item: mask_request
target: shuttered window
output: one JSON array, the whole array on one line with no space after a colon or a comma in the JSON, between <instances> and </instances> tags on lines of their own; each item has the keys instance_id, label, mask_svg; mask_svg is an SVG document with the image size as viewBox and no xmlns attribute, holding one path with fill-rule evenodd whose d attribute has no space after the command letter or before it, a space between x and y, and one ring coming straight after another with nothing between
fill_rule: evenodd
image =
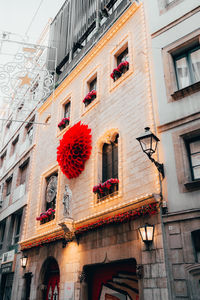
<instances>
[{"instance_id":1,"label":"shuttered window","mask_svg":"<svg viewBox=\"0 0 200 300\"><path fill-rule=\"evenodd\" d=\"M103 146L102 169L102 182L104 182L111 178L118 178L118 138L119 136L117 134L115 141L110 143L110 144L105 143Z\"/></svg>"}]
</instances>

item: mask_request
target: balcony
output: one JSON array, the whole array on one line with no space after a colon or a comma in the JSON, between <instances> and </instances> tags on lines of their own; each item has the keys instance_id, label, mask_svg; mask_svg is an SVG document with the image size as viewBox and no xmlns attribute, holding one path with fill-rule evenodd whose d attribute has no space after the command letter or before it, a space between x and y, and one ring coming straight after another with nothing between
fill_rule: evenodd
<instances>
[{"instance_id":1,"label":"balcony","mask_svg":"<svg viewBox=\"0 0 200 300\"><path fill-rule=\"evenodd\" d=\"M87 0L81 1L67 0L52 23L50 30L50 34L51 48L48 54L48 69L53 71L54 67L55 52L54 54L53 48L57 48L57 61L58 63L56 69L57 76L56 80L60 81L69 74L72 70L86 54L100 39L129 6L132 4L130 0ZM135 6L139 4L135 1L133 1Z\"/></svg>"}]
</instances>

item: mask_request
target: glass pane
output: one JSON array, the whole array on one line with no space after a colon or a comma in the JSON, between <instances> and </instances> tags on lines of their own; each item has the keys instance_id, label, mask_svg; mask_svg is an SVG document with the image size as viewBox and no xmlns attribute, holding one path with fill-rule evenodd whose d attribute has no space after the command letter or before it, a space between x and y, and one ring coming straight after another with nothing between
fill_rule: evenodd
<instances>
[{"instance_id":1,"label":"glass pane","mask_svg":"<svg viewBox=\"0 0 200 300\"><path fill-rule=\"evenodd\" d=\"M193 168L194 179L200 179L200 166L196 167Z\"/></svg>"},{"instance_id":2,"label":"glass pane","mask_svg":"<svg viewBox=\"0 0 200 300\"><path fill-rule=\"evenodd\" d=\"M200 152L192 155L191 156L192 166L195 166L200 165Z\"/></svg>"},{"instance_id":3,"label":"glass pane","mask_svg":"<svg viewBox=\"0 0 200 300\"><path fill-rule=\"evenodd\" d=\"M195 153L200 152L200 140L197 140L197 141L190 143L190 152L191 154Z\"/></svg>"},{"instance_id":4,"label":"glass pane","mask_svg":"<svg viewBox=\"0 0 200 300\"><path fill-rule=\"evenodd\" d=\"M183 58L176 60L176 68L178 81L179 87L179 89L181 89L185 87L190 85L189 71L187 63L186 57L183 57Z\"/></svg>"},{"instance_id":5,"label":"glass pane","mask_svg":"<svg viewBox=\"0 0 200 300\"><path fill-rule=\"evenodd\" d=\"M199 49L196 51L191 53L192 69L195 82L196 82L200 81L200 49Z\"/></svg>"}]
</instances>

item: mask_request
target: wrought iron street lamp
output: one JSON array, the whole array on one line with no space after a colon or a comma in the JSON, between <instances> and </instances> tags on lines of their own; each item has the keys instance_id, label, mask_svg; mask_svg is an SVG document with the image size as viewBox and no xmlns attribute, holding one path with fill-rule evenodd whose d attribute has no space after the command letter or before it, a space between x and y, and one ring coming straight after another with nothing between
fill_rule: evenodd
<instances>
[{"instance_id":1,"label":"wrought iron street lamp","mask_svg":"<svg viewBox=\"0 0 200 300\"><path fill-rule=\"evenodd\" d=\"M152 156L156 151L159 140L157 136L151 132L149 127L145 127L145 131L140 137L136 138L139 142L141 146L142 150L155 165L160 173L161 173L163 178L165 177L164 172L164 165L156 161L155 160Z\"/></svg>"},{"instance_id":2,"label":"wrought iron street lamp","mask_svg":"<svg viewBox=\"0 0 200 300\"><path fill-rule=\"evenodd\" d=\"M149 249L149 245L153 242L154 232L154 225L146 224L138 228L140 234L143 242L146 244L147 248L148 249Z\"/></svg>"},{"instance_id":3,"label":"wrought iron street lamp","mask_svg":"<svg viewBox=\"0 0 200 300\"><path fill-rule=\"evenodd\" d=\"M24 255L20 258L21 266L22 268L26 268L28 257L25 255Z\"/></svg>"}]
</instances>

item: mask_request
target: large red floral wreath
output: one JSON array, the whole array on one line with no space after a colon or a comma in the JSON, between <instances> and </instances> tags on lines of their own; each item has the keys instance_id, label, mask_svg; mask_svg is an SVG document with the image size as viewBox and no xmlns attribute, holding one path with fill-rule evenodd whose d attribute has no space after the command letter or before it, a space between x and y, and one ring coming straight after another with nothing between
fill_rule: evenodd
<instances>
[{"instance_id":1,"label":"large red floral wreath","mask_svg":"<svg viewBox=\"0 0 200 300\"><path fill-rule=\"evenodd\" d=\"M91 144L91 129L88 128L88 125L84 125L78 122L65 133L60 141L60 144L57 149L57 160L61 168L61 170L69 179L73 178L78 177L80 173L84 170L84 166L85 162L90 156L92 147Z\"/></svg>"}]
</instances>

